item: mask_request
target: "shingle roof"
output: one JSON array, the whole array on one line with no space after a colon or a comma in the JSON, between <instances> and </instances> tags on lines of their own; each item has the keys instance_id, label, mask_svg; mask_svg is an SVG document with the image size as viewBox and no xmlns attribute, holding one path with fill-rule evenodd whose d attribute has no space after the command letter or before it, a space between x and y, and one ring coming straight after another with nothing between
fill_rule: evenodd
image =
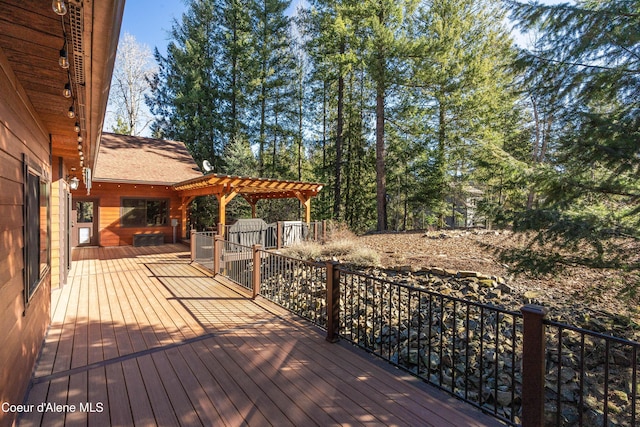
<instances>
[{"instance_id":1,"label":"shingle roof","mask_svg":"<svg viewBox=\"0 0 640 427\"><path fill-rule=\"evenodd\" d=\"M100 144L93 179L94 181L101 182L145 183L163 185L169 185L190 179L202 176L202 173L182 142L107 133L103 133Z\"/></svg>"}]
</instances>

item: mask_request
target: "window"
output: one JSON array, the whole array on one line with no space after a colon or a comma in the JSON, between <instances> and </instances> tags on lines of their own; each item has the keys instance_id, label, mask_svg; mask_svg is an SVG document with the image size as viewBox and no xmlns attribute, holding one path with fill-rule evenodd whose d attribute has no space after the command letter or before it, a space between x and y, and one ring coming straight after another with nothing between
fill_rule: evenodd
<instances>
[{"instance_id":1,"label":"window","mask_svg":"<svg viewBox=\"0 0 640 427\"><path fill-rule=\"evenodd\" d=\"M169 208L169 203L167 199L122 199L122 226L127 227L143 227L164 226L168 226Z\"/></svg>"},{"instance_id":2,"label":"window","mask_svg":"<svg viewBox=\"0 0 640 427\"><path fill-rule=\"evenodd\" d=\"M28 166L28 161L25 155L24 169L25 185L24 198L24 228L25 238L24 256L25 264L24 287L25 303L29 302L39 285L50 269L50 229L49 182L40 175L32 168Z\"/></svg>"},{"instance_id":3,"label":"window","mask_svg":"<svg viewBox=\"0 0 640 427\"><path fill-rule=\"evenodd\" d=\"M77 223L93 223L94 205L94 201L76 201Z\"/></svg>"}]
</instances>

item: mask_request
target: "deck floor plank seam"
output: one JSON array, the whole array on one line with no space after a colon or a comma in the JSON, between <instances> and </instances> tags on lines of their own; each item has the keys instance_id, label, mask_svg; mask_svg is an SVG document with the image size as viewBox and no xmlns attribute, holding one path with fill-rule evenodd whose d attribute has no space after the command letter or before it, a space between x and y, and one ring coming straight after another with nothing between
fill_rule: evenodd
<instances>
[{"instance_id":1,"label":"deck floor plank seam","mask_svg":"<svg viewBox=\"0 0 640 427\"><path fill-rule=\"evenodd\" d=\"M74 250L68 284L54 291L52 302L52 320L24 403L56 402L61 404L102 403L104 411L92 413L30 413L19 417L18 426L48 425L155 425L182 426L201 425L252 426L275 425L421 425L445 426L462 425L492 426L500 424L473 408L461 409L460 403L438 391L429 392L400 370L382 366L360 350L345 343L331 344L324 340L324 332L307 321L260 297L252 300L247 289L191 264L182 245L166 245L159 247L86 248Z\"/></svg>"}]
</instances>

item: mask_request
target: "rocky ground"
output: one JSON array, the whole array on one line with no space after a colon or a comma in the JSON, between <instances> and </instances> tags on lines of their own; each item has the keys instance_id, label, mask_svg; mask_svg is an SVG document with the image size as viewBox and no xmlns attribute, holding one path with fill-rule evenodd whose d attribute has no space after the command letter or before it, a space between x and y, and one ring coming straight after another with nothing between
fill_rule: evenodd
<instances>
[{"instance_id":1,"label":"rocky ground","mask_svg":"<svg viewBox=\"0 0 640 427\"><path fill-rule=\"evenodd\" d=\"M473 271L503 279L507 286L503 286L498 300L491 303L515 310L525 303L534 303L546 306L551 310L548 317L578 326L629 338L640 339L640 271L636 268L596 268L583 265L579 260L587 258L587 250L574 249L561 252L554 248L543 248L529 245L532 236L506 231L472 230L451 230L420 232L371 234L358 237L358 243L373 249L380 254L383 268L407 274L418 270L438 267L453 275L460 271ZM624 262L633 265L640 265L640 246L636 240L622 243ZM508 257L512 253L533 254L529 263L539 268L537 273L519 271L517 260ZM555 261L551 270L543 258L534 255L552 252Z\"/></svg>"}]
</instances>

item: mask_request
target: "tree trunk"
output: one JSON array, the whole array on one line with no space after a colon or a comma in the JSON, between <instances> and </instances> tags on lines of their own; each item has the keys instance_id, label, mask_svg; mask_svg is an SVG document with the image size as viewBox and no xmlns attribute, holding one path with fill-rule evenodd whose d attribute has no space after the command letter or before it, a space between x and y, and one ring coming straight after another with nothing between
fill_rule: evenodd
<instances>
[{"instance_id":1,"label":"tree trunk","mask_svg":"<svg viewBox=\"0 0 640 427\"><path fill-rule=\"evenodd\" d=\"M446 114L442 99L440 99L439 106L438 140L437 167L438 180L440 181L440 190L438 196L440 198L439 202L445 203L445 164L446 136ZM439 226L443 227L445 224L444 210L439 213Z\"/></svg>"},{"instance_id":2,"label":"tree trunk","mask_svg":"<svg viewBox=\"0 0 640 427\"><path fill-rule=\"evenodd\" d=\"M384 109L385 93L384 81L378 81L376 88L376 187L377 231L385 231L387 227L386 193L385 152L384 129L385 113ZM379 66L383 66L384 61L381 57Z\"/></svg>"},{"instance_id":3,"label":"tree trunk","mask_svg":"<svg viewBox=\"0 0 640 427\"><path fill-rule=\"evenodd\" d=\"M343 140L344 118L344 77L341 70L338 81L337 108L337 125L335 149L336 149L335 167L334 198L333 217L336 221L340 219L341 197L341 181L342 159ZM345 45L343 42L340 47L340 54L343 55L345 51Z\"/></svg>"}]
</instances>

